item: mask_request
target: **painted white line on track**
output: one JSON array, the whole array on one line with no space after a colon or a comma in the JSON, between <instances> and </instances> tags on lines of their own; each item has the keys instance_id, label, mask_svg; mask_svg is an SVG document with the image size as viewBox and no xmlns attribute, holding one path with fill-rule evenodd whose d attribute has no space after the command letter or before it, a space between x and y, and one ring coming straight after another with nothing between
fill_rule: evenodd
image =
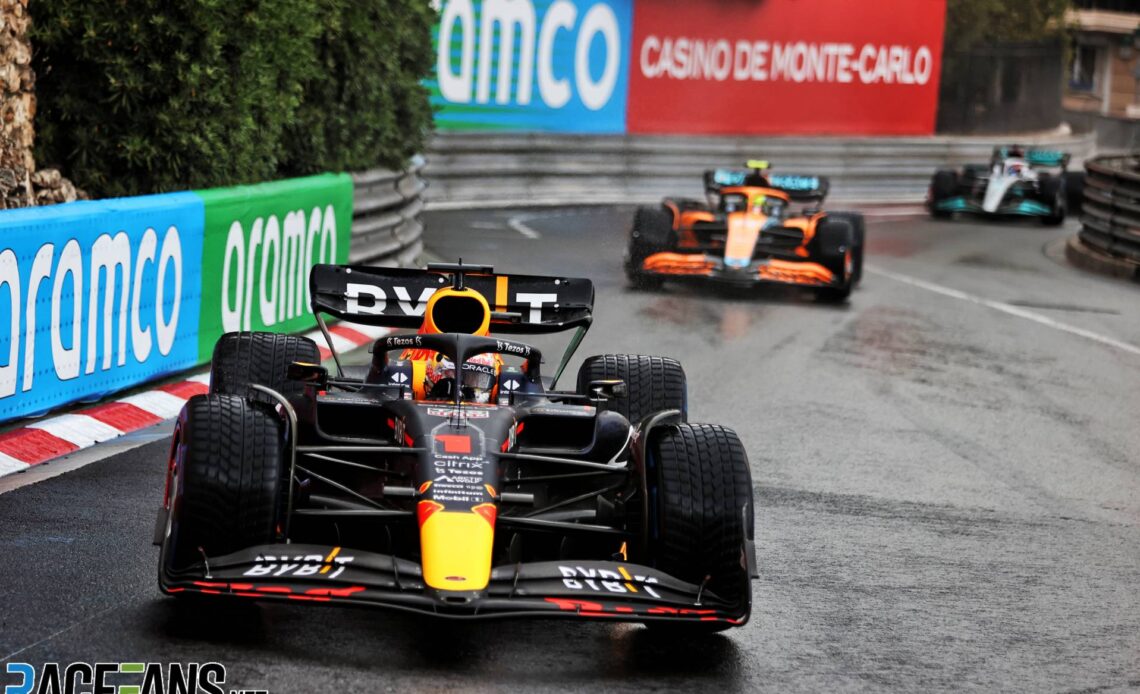
<instances>
[{"instance_id":1,"label":"painted white line on track","mask_svg":"<svg viewBox=\"0 0 1140 694\"><path fill-rule=\"evenodd\" d=\"M864 269L868 272L935 293L979 305L1011 315L1035 322L1060 331L1081 337L1136 355L1140 355L1140 347L1123 341L1055 320L1045 315L1037 313L1006 303L989 299L906 275L870 265L865 265Z\"/></svg>"},{"instance_id":2,"label":"painted white line on track","mask_svg":"<svg viewBox=\"0 0 1140 694\"><path fill-rule=\"evenodd\" d=\"M540 239L541 235L535 230L525 223L536 216L546 216L544 215L521 215L510 218L507 223L510 228L528 239Z\"/></svg>"},{"instance_id":3,"label":"painted white line on track","mask_svg":"<svg viewBox=\"0 0 1140 694\"><path fill-rule=\"evenodd\" d=\"M86 624L103 616L116 609L120 609L125 606L121 604L116 604L99 611L94 614L84 618L52 633L32 643L26 645L6 655L0 657L0 663L8 661L12 658L30 649L47 642L75 628ZM16 689L13 685L11 689Z\"/></svg>"}]
</instances>

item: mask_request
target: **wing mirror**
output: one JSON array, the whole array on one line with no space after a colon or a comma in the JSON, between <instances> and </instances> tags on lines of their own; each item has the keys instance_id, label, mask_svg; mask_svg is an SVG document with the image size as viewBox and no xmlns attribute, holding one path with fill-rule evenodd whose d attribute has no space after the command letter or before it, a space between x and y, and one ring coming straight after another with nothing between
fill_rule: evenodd
<instances>
[{"instance_id":1,"label":"wing mirror","mask_svg":"<svg viewBox=\"0 0 1140 694\"><path fill-rule=\"evenodd\" d=\"M328 370L320 364L316 364L305 362L293 362L287 368L287 377L289 380L302 382L316 386L319 390L323 390L327 389L328 381Z\"/></svg>"},{"instance_id":2,"label":"wing mirror","mask_svg":"<svg viewBox=\"0 0 1140 694\"><path fill-rule=\"evenodd\" d=\"M588 388L589 392L597 399L606 400L617 398L623 398L627 396L628 390L626 383L620 379L602 379L590 381Z\"/></svg>"}]
</instances>

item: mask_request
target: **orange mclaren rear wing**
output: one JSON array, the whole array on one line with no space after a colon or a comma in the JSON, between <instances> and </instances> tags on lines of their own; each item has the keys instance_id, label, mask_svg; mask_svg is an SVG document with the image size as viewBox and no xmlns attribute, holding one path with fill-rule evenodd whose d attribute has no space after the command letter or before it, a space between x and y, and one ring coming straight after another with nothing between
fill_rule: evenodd
<instances>
[{"instance_id":1,"label":"orange mclaren rear wing","mask_svg":"<svg viewBox=\"0 0 1140 694\"><path fill-rule=\"evenodd\" d=\"M363 324L412 329L420 327L429 297L438 289L451 286L453 277L449 271L345 265L319 264L312 268L309 279L311 306L315 313L327 313L340 319ZM576 278L497 274L488 267L473 266L468 270L465 265L463 284L485 296L492 311L491 332L501 334L526 334L553 333L580 327L588 327L592 320L594 289L590 279Z\"/></svg>"}]
</instances>

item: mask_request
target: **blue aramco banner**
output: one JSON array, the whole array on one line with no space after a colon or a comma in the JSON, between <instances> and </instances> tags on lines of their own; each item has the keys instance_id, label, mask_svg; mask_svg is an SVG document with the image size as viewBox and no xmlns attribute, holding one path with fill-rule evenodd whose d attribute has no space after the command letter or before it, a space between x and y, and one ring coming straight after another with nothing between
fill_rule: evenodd
<instances>
[{"instance_id":1,"label":"blue aramco banner","mask_svg":"<svg viewBox=\"0 0 1140 694\"><path fill-rule=\"evenodd\" d=\"M589 133L625 133L633 0L437 0L441 19L433 34L437 58L435 79L427 81L437 110L436 126L442 130L514 130Z\"/></svg>"},{"instance_id":2,"label":"blue aramco banner","mask_svg":"<svg viewBox=\"0 0 1140 694\"><path fill-rule=\"evenodd\" d=\"M194 365L197 361L204 212L202 199L191 192L6 211L0 219L0 420L39 413L69 401L94 398L145 380Z\"/></svg>"}]
</instances>

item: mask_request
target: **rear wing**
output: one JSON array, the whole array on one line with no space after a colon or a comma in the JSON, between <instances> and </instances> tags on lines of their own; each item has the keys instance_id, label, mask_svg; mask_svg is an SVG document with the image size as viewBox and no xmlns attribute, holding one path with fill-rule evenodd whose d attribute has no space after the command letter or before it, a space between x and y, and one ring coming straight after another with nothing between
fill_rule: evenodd
<instances>
[{"instance_id":1,"label":"rear wing","mask_svg":"<svg viewBox=\"0 0 1140 694\"><path fill-rule=\"evenodd\" d=\"M1027 152L1027 161L1034 166L1066 168L1070 159L1070 154L1054 150L1040 150L1032 149Z\"/></svg>"},{"instance_id":2,"label":"rear wing","mask_svg":"<svg viewBox=\"0 0 1140 694\"><path fill-rule=\"evenodd\" d=\"M1057 150L1030 148L1015 144L995 146L993 150L993 159L1003 159L1013 156L1023 156L1028 163L1033 166L1066 168L1072 156L1068 153Z\"/></svg>"},{"instance_id":3,"label":"rear wing","mask_svg":"<svg viewBox=\"0 0 1140 694\"><path fill-rule=\"evenodd\" d=\"M828 194L830 185L827 177L792 174L771 174L765 175L761 169L716 169L703 172L706 193L719 193L724 187L749 186L774 188L786 192L791 200L797 202L822 202Z\"/></svg>"},{"instance_id":4,"label":"rear wing","mask_svg":"<svg viewBox=\"0 0 1140 694\"><path fill-rule=\"evenodd\" d=\"M343 320L369 325L414 329L421 327L428 298L438 289L450 286L450 273L446 271L349 265L317 264L310 271L311 306L315 313L326 313ZM464 276L465 286L482 294L492 310L491 332L502 334L530 334L553 333L591 325L595 290L590 279L523 275L513 275L468 271Z\"/></svg>"},{"instance_id":5,"label":"rear wing","mask_svg":"<svg viewBox=\"0 0 1140 694\"><path fill-rule=\"evenodd\" d=\"M802 202L822 202L829 192L830 185L829 179L819 176L809 176L793 174L770 175L769 180L772 187L786 192L791 200Z\"/></svg>"}]
</instances>

